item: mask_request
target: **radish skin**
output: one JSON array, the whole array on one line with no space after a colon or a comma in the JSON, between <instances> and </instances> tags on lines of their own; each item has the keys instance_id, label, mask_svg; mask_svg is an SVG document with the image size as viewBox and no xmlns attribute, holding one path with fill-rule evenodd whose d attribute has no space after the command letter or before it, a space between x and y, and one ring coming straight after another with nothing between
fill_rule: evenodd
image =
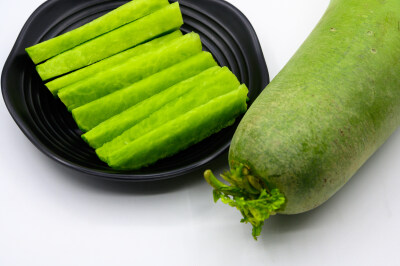
<instances>
[{"instance_id":1,"label":"radish skin","mask_svg":"<svg viewBox=\"0 0 400 266\"><path fill-rule=\"evenodd\" d=\"M240 210L244 216L244 222L250 222L254 226L253 236L258 236L264 219L269 217L268 204L256 206L246 204L257 199L263 190L270 191L277 189L286 197L277 212L284 214L296 214L311 210L321 205L334 195L357 171L400 125L400 1L396 0L379 1L375 0L332 0L324 16L306 41L283 69L252 105L239 126L233 139L229 155L229 161L232 171L223 176L231 183L231 190L240 188L241 196L229 194L229 190L225 187L221 190L209 171L206 179L215 189L214 196L220 197ZM262 212L266 215L255 216Z\"/></svg>"}]
</instances>

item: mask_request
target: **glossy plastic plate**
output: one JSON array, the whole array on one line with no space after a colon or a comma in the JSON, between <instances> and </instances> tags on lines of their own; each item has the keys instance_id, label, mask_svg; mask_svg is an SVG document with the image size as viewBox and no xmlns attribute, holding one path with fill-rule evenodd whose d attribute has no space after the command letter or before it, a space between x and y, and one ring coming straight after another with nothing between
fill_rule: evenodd
<instances>
[{"instance_id":1,"label":"glossy plastic plate","mask_svg":"<svg viewBox=\"0 0 400 266\"><path fill-rule=\"evenodd\" d=\"M49 157L66 166L85 173L115 180L148 181L170 178L191 172L205 166L209 162L227 150L238 123L231 127L172 157L160 161L156 164L138 171L115 171L99 160L92 149L80 138L81 133L73 120L71 115L60 101L54 98L44 85L35 70L34 65L25 52L25 48L78 27L98 17L127 2L128 1L84 0L52 0L44 3L33 13L24 26L7 60L2 73L1 83L3 96L8 110L20 128L35 146ZM181 0L180 2L185 24L182 28L183 33L194 31L200 34L205 50L210 51L220 65L229 67L238 78L249 87L250 104L267 85L269 81L268 72L262 51L255 32L250 23L242 13L227 2L219 0Z\"/></svg>"}]
</instances>

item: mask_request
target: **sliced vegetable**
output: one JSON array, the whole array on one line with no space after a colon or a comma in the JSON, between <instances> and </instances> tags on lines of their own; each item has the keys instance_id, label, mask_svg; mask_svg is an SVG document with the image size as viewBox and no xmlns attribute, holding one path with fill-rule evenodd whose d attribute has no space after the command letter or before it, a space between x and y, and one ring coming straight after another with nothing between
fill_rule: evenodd
<instances>
[{"instance_id":1,"label":"sliced vegetable","mask_svg":"<svg viewBox=\"0 0 400 266\"><path fill-rule=\"evenodd\" d=\"M145 16L169 4L167 0L135 0L129 2L110 12L76 29L61 35L28 48L26 48L26 51L29 55L35 64L37 64L61 53L98 36Z\"/></svg>"},{"instance_id":2,"label":"sliced vegetable","mask_svg":"<svg viewBox=\"0 0 400 266\"><path fill-rule=\"evenodd\" d=\"M164 45L174 39L181 37L182 33L180 31L176 31L172 33L153 40L120 53L78 70L58 78L46 84L47 88L51 91L53 95L56 95L60 89L84 79L88 78L98 73L114 67L125 62L130 58L150 52L155 49L159 47Z\"/></svg>"},{"instance_id":3,"label":"sliced vegetable","mask_svg":"<svg viewBox=\"0 0 400 266\"><path fill-rule=\"evenodd\" d=\"M59 91L58 95L62 102L71 110L102 97L115 91L129 86L138 81L186 59L201 52L202 46L199 35L194 33L190 33L172 41L166 45L149 53L139 56L133 58L120 65L106 71L101 72L94 76L71 85Z\"/></svg>"},{"instance_id":4,"label":"sliced vegetable","mask_svg":"<svg viewBox=\"0 0 400 266\"><path fill-rule=\"evenodd\" d=\"M237 116L245 112L247 108L246 101L248 90L243 84L237 90L216 98L205 104L192 110L139 138L113 153L109 158L108 164L115 169L123 169L128 170L137 169L154 163L159 160L170 156L202 140L228 126L232 124Z\"/></svg>"},{"instance_id":5,"label":"sliced vegetable","mask_svg":"<svg viewBox=\"0 0 400 266\"><path fill-rule=\"evenodd\" d=\"M204 79L195 87L184 94L165 105L157 111L152 114L148 117L124 132L122 135L105 144L95 152L102 160L106 160L107 156L129 144L131 142L163 125L168 121L171 121L195 108L204 104L217 97L228 93L237 89L240 84L236 77L228 68L224 67L221 71L208 80Z\"/></svg>"},{"instance_id":6,"label":"sliced vegetable","mask_svg":"<svg viewBox=\"0 0 400 266\"><path fill-rule=\"evenodd\" d=\"M170 67L129 86L77 108L72 111L73 116L80 129L86 132L108 119L118 114L144 100L184 80L196 75L209 68L217 65L211 54L207 52L203 52L188 59Z\"/></svg>"},{"instance_id":7,"label":"sliced vegetable","mask_svg":"<svg viewBox=\"0 0 400 266\"><path fill-rule=\"evenodd\" d=\"M334 0L315 29L290 61L258 98L244 117L236 132L230 149L229 160L232 171L224 176L231 186L221 188L214 182L210 182L215 188L214 195L217 199L221 196L227 203L239 208L244 216L244 222L249 222L254 226L253 236L259 235L264 219L276 212L287 214L295 214L305 212L320 206L336 193L357 171L400 125L400 35L399 31L400 11L400 1L396 0L379 1L373 0ZM278 208L272 208L267 199L259 198L265 190L272 193L275 189L279 189L286 201L275 198ZM210 172L206 172L206 177L211 177Z\"/></svg>"},{"instance_id":8,"label":"sliced vegetable","mask_svg":"<svg viewBox=\"0 0 400 266\"><path fill-rule=\"evenodd\" d=\"M181 82L144 101L143 101L121 113L100 124L82 136L82 137L92 148L99 148L105 143L110 141L122 134L122 133L136 124L146 118L159 109L170 102L193 89L205 80L210 80L221 71L221 67L213 67L203 72L196 76Z\"/></svg>"},{"instance_id":9,"label":"sliced vegetable","mask_svg":"<svg viewBox=\"0 0 400 266\"><path fill-rule=\"evenodd\" d=\"M44 63L37 66L37 70L43 81L72 71L84 67L144 42L163 34L178 29L183 23L181 11L177 2L161 9L151 14L98 37L54 57Z\"/></svg>"}]
</instances>

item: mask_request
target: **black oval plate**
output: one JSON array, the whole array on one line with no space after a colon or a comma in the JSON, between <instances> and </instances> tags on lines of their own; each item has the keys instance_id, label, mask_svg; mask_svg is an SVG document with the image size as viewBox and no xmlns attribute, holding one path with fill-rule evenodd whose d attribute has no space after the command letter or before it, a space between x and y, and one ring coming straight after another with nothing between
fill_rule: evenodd
<instances>
[{"instance_id":1,"label":"black oval plate","mask_svg":"<svg viewBox=\"0 0 400 266\"><path fill-rule=\"evenodd\" d=\"M1 81L3 97L10 113L20 128L35 146L51 158L62 164L82 172L110 179L123 180L144 181L165 179L185 174L195 170L203 166L227 150L238 123L186 150L172 157L160 161L150 167L137 171L126 172L113 170L98 159L94 151L80 139L81 132L77 127L70 114L62 103L58 100L54 99L46 88L36 72L33 64L25 52L25 48L78 27L94 19L127 2L128 1L86 0L52 0L44 3L33 13L24 26L4 66ZM250 104L256 98L269 81L268 71L258 39L250 23L242 13L230 4L221 0L183 0L179 1L184 18L184 25L181 30L185 33L194 31L200 34L205 50L209 50L220 65L228 66L239 79L249 87Z\"/></svg>"}]
</instances>

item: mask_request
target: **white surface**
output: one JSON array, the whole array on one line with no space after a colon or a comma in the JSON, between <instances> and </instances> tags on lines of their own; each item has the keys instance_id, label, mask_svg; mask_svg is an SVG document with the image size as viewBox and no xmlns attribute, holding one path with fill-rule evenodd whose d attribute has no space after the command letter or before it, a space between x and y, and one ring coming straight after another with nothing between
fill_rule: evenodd
<instances>
[{"instance_id":1,"label":"white surface","mask_svg":"<svg viewBox=\"0 0 400 266\"><path fill-rule=\"evenodd\" d=\"M249 225L239 224L240 214L234 209L212 202L211 190L202 178L201 172L166 182L151 184L128 184L103 182L62 167L40 153L24 136L10 117L2 100L0 103L0 266L45 265L275 265L400 265L400 228L400 163L400 131L396 133L337 195L320 208L302 215L274 217L266 224L258 243L252 239ZM328 0L230 0L246 14L253 24L260 38L271 75L275 76L307 36L319 19L328 4ZM0 65L3 65L21 28L28 17L43 0L0 0ZM220 158L211 167L218 172L226 169L226 158Z\"/></svg>"}]
</instances>

